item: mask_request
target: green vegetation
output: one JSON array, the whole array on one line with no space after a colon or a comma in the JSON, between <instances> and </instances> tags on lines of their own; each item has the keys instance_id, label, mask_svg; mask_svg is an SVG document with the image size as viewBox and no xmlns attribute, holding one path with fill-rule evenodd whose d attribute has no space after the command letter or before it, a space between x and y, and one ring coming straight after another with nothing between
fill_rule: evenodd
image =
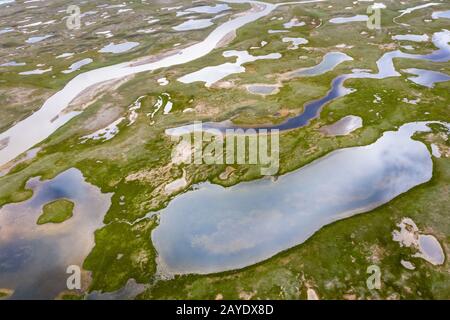
<instances>
[{"instance_id":1,"label":"green vegetation","mask_svg":"<svg viewBox=\"0 0 450 320\"><path fill-rule=\"evenodd\" d=\"M53 201L44 205L42 214L38 217L37 224L41 225L48 223L61 223L69 219L73 216L74 203L66 199L59 199L54 201Z\"/></svg>"},{"instance_id":2,"label":"green vegetation","mask_svg":"<svg viewBox=\"0 0 450 320\"><path fill-rule=\"evenodd\" d=\"M450 166L448 159L436 159L434 176L431 181L412 190L398 197L389 203L370 212L339 221L323 228L303 244L276 255L270 259L244 269L206 276L196 275L177 276L172 280L155 282L139 299L215 299L218 295L226 299L306 299L306 288L314 288L321 299L447 299L450 295L450 278L448 257L443 266L434 266L419 258L411 258L413 251L408 248L402 248L392 240L392 232L403 217L410 217L422 228L435 235L444 245L448 255L448 250L450 223L447 218L447 214L450 210L449 192ZM366 273L367 266L377 264L382 271L381 290L369 290L366 285L366 281L370 274ZM416 266L416 270L407 270L399 264L402 259L409 260Z\"/></svg>"},{"instance_id":3,"label":"green vegetation","mask_svg":"<svg viewBox=\"0 0 450 320\"><path fill-rule=\"evenodd\" d=\"M169 52L173 52L202 39L210 32L211 28L204 29L191 32L172 32L172 27L184 21L183 18L173 18L174 11L159 11L157 25L148 25L148 18L160 8L161 4L132 2L127 5L134 11L135 17L131 18L117 13L118 9L110 8L108 19L101 18L97 15L86 14L82 19L82 27L78 30L69 30L66 26L63 17L67 16L67 1L57 0L46 5L33 8L33 17L39 18L43 22L56 19L61 22L47 24L38 31L54 35L46 40L35 44L27 44L26 40L33 35L30 31L36 28L26 28L27 33L17 32L9 32L2 35L0 51L0 64L14 60L27 65L22 66L0 67L0 99L2 103L2 117L0 117L0 132L6 130L16 122L25 118L41 107L47 98L64 87L67 82L79 74L87 71L144 57L165 55ZM17 10L13 7L7 9L3 5L1 14L1 28L15 26L18 21L28 21L30 10ZM139 46L128 52L120 54L104 54L97 52L100 48L112 42L122 42L123 40L139 42ZM77 71L67 74L61 73L72 64L86 58L92 58L93 62ZM77 3L82 13L99 11L97 7L105 3L95 0L85 3ZM37 69L36 64L46 65L40 69L53 69L41 75L19 75L20 72ZM233 12L239 12L248 8L247 4L233 5ZM115 37L110 39L96 32L110 31ZM72 57L65 59L55 57L68 52L75 53ZM158 27L158 32L148 33L138 31ZM17 47L23 47L27 49L15 51L13 60L9 54ZM217 19L218 24L226 21L227 17Z\"/></svg>"},{"instance_id":4,"label":"green vegetation","mask_svg":"<svg viewBox=\"0 0 450 320\"><path fill-rule=\"evenodd\" d=\"M83 300L84 296L85 295L73 293L64 293L59 296L60 300Z\"/></svg>"},{"instance_id":5,"label":"green vegetation","mask_svg":"<svg viewBox=\"0 0 450 320\"><path fill-rule=\"evenodd\" d=\"M2 288L0 288L0 300L6 299L10 297L14 292L14 290Z\"/></svg>"},{"instance_id":6,"label":"green vegetation","mask_svg":"<svg viewBox=\"0 0 450 320\"><path fill-rule=\"evenodd\" d=\"M36 157L15 166L7 175L0 177L0 206L29 199L33 192L25 184L32 177L50 179L73 166L81 170L87 181L113 194L111 206L104 219L105 226L95 232L95 246L84 262L84 268L92 272L92 281L89 290L112 291L121 289L131 277L139 283L151 284L139 299L186 298L279 298L304 299L308 287L315 288L320 298L449 298L450 284L448 258L443 266L434 266L417 258L412 259L417 268L412 272L400 266L400 260L410 256L411 252L392 241L391 232L402 217L411 217L422 228L435 235L449 255L450 225L448 220L450 171L449 152L448 132L438 129L432 134L419 136L427 144L437 141L448 154L435 160L433 180L398 197L389 203L368 213L339 221L320 230L306 242L258 264L244 269L219 274L178 276L171 280L156 280L156 255L150 236L158 223L157 217L148 215L165 207L176 194L164 194L164 187L185 172L188 185L182 192L188 191L194 184L209 181L226 186L261 178L258 166L238 165L225 181L219 178L226 169L226 165L173 165L169 159L175 143L164 134L165 129L196 121L221 121L230 119L243 124L279 123L302 112L304 104L325 95L335 77L356 68L376 70L376 62L383 53L399 48L390 36L406 33L405 28L393 23L392 19L404 6L392 2L383 13L383 32L368 29L364 23L336 25L327 22L330 17L348 15L352 0L333 1L333 8L328 8L330 2L281 7L270 15L238 30L236 38L225 48L217 48L205 57L173 68L138 74L99 95L82 112L40 144L41 150ZM305 127L282 133L280 140L280 175L297 169L337 149L370 144L388 130L395 130L406 122L434 120L450 122L450 82L441 83L430 89L413 83L402 76L383 79L354 79L346 82L346 87L356 89L354 93L326 104L318 118ZM0 99L6 102L5 115L0 122L0 131L39 108L48 96L58 90L72 77L84 71L145 56L154 56L171 49L179 42L181 47L204 38L211 29L187 33L163 32L135 37L138 19L122 32L115 16L104 29L110 29L121 38L142 43L137 50L123 55L103 56L90 50L105 43L105 39L92 36L94 25L74 39L64 39L65 46L51 42L43 49L26 50L15 60L27 62L27 66L0 73ZM253 56L279 52L283 55L279 60L259 61L245 64L246 72L232 75L208 89L203 83L181 84L176 78L204 67L234 61L221 55L226 50L248 50ZM355 58L320 76L283 81L279 93L264 97L248 93L244 85L254 83L279 83L281 75L292 70L317 65L326 52L341 51ZM80 51L89 50L76 58L92 57L95 62L68 76L60 73L75 61L55 60L52 72L25 80L15 74L42 61L54 61L54 47L67 52L81 44ZM144 96L137 120L132 126L122 122L118 135L108 141L91 141L81 144L79 138L102 128L122 116L127 116L129 107L139 96ZM318 129L350 114L362 117L364 126L347 136L325 137ZM441 21L423 22L432 12L427 8L401 18L412 33L431 34L447 26ZM260 30L278 29L293 17L306 22L307 26L290 29L288 36L308 38L309 43L297 50L289 50L279 34L268 34ZM73 204L67 200L59 200L46 205L38 223L61 222L72 216ZM448 63L436 63L396 58L395 69L420 68L449 72ZM382 271L382 289L374 292L366 288L366 267L372 264L378 264ZM170 114L156 113L153 120L148 117L158 96L168 92L174 105ZM176 22L169 13L161 13L161 26L167 30ZM428 53L436 48L430 43L415 43L415 53ZM16 89L27 88L25 101L14 101ZM24 42L25 38L14 40L12 35L6 34L13 48ZM171 82L163 87L156 84L162 76ZM259 46L262 39L269 43L264 47L250 51L251 46ZM410 104L403 99L420 99L420 103ZM249 6L239 5L234 10L244 11ZM134 3L136 11L147 8ZM348 48L336 48L337 44L346 44ZM420 1L411 1L408 6L415 6ZM364 6L356 13L365 14ZM375 94L382 100L374 103ZM96 7L94 2L84 9ZM284 20L271 19L282 16Z\"/></svg>"},{"instance_id":7,"label":"green vegetation","mask_svg":"<svg viewBox=\"0 0 450 320\"><path fill-rule=\"evenodd\" d=\"M131 225L119 222L112 223L95 232L95 237L96 245L84 263L84 268L93 272L90 290L111 291L118 290L126 284L127 280L133 278L139 283L147 283L156 270L156 265L155 263L156 253L149 239L152 231L156 225L154 218L149 218Z\"/></svg>"}]
</instances>

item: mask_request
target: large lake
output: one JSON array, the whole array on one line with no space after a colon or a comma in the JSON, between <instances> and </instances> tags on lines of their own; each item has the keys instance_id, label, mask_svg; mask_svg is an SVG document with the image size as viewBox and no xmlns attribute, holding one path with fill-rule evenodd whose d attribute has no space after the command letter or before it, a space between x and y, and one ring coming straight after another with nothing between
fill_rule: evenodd
<instances>
[{"instance_id":1,"label":"large lake","mask_svg":"<svg viewBox=\"0 0 450 320\"><path fill-rule=\"evenodd\" d=\"M381 138L371 145L338 150L292 173L282 176L275 182L270 179L244 183L228 188L208 183L200 184L196 190L180 195L171 202L168 207L160 212L160 224L152 234L152 240L159 254L160 270L164 273L210 273L245 267L268 258L279 252L301 243L322 227L334 221L373 209L414 187L429 180L432 175L432 162L430 153L424 144L410 138L415 131L428 131L427 123L410 123L402 126L398 131L385 133Z\"/></svg>"}]
</instances>

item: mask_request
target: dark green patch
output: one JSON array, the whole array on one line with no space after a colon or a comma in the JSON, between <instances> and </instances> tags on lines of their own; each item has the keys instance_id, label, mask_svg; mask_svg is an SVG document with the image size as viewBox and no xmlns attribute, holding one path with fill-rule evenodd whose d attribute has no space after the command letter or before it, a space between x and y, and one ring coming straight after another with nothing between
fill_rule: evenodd
<instances>
[{"instance_id":1,"label":"dark green patch","mask_svg":"<svg viewBox=\"0 0 450 320\"><path fill-rule=\"evenodd\" d=\"M66 199L59 199L52 202L48 203L44 205L42 214L38 217L37 224L40 225L48 223L61 223L69 219L73 216L74 203Z\"/></svg>"}]
</instances>

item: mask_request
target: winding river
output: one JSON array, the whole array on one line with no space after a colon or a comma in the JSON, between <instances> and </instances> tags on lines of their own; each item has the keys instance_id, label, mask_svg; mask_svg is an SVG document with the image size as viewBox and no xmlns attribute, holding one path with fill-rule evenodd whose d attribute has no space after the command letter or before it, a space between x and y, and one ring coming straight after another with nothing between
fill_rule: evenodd
<instances>
[{"instance_id":1,"label":"winding river","mask_svg":"<svg viewBox=\"0 0 450 320\"><path fill-rule=\"evenodd\" d=\"M200 184L196 190L182 194L169 203L168 207L160 211L160 224L152 234L152 240L159 254L159 271L169 274L202 273L217 272L244 267L266 259L281 251L303 242L322 227L334 221L373 209L431 178L433 167L430 153L424 144L411 138L416 131L429 131L428 122L417 122L403 125L396 131L387 132L372 145L338 150L274 181L267 179L244 183L228 188L206 183ZM110 194L103 194L96 188L86 183L78 170L70 169L50 181L42 182L35 177L28 182L28 187L34 190L34 197L22 203L5 205L0 211L0 287L15 289L13 298L51 298L65 289L66 267L70 264L81 265L94 243L93 232L102 226L102 218L110 204ZM229 0L229 3L251 3L253 9L218 26L201 42L155 62L139 65L128 62L83 73L74 78L61 90L47 100L40 110L1 134L0 141L9 141L0 151L0 165L7 163L47 137L77 114L72 112L52 122L82 91L96 84L138 73L190 62L211 52L228 33L269 14L278 6L257 1ZM280 125L264 127L286 130L303 126L319 115L321 108L331 100L348 94L351 90L344 87L345 80L353 78L381 79L401 75L394 69L393 58L420 59L434 61L450 61L450 31L444 30L433 35L433 43L439 49L428 55L417 55L394 51L385 54L377 61L378 73L360 71L338 76L333 80L331 89L324 98L306 104L304 112ZM68 198L75 203L74 217L60 224L35 225L43 204L59 198ZM328 54L318 66L299 72L294 76L313 76L328 71L338 64L352 58L339 53ZM231 128L231 122L210 123L210 127ZM129 290L134 292L140 290L135 283L131 283ZM283 4L296 4L316 2L321 0L311 0ZM91 298L105 298L98 293L92 293ZM110 296L115 297L129 294L120 292Z\"/></svg>"},{"instance_id":2,"label":"winding river","mask_svg":"<svg viewBox=\"0 0 450 320\"><path fill-rule=\"evenodd\" d=\"M312 0L275 4L249 0L226 0L223 2L234 3L247 3L252 5L252 9L247 11L243 15L239 15L217 27L202 41L186 48L177 53L163 58L157 61L140 65L133 65L133 62L127 62L93 70L80 74L71 80L63 89L47 99L41 108L32 115L0 134L0 141L8 141L7 145L0 150L0 166L12 160L46 138L72 118L78 114L72 113L54 120L77 96L90 87L103 82L125 77L137 73L165 68L190 62L204 56L212 51L226 35L242 27L267 15L279 6L295 4L304 4L324 1L322 0Z\"/></svg>"},{"instance_id":3,"label":"winding river","mask_svg":"<svg viewBox=\"0 0 450 320\"><path fill-rule=\"evenodd\" d=\"M383 54L377 62L378 72L374 73L358 70L354 70L354 73L340 75L333 79L331 84L331 88L324 97L309 102L304 105L304 110L298 115L290 118L280 124L260 126L251 128L258 129L277 129L281 131L294 129L303 127L309 124L311 120L317 118L325 105L333 100L349 94L354 91L344 86L345 81L349 79L384 79L390 77L398 77L402 75L395 68L394 63L394 59L399 58L421 60L437 62L446 62L450 61L450 31L445 29L432 35L432 42L438 49L429 54L425 55L413 54L405 53L399 50L391 51ZM336 52L332 52L325 55L321 63L315 66L298 71L292 72L289 77L302 77L317 76L334 69L338 65L343 62L352 60L352 58L345 54ZM234 125L230 120L219 122L207 122L202 124L202 129L217 129L223 132L228 129L247 129L245 127ZM423 84L428 86L437 82L449 80L444 75L436 72L428 72L426 80ZM185 133L195 131L195 126L191 124L165 130L167 135L175 135L181 132Z\"/></svg>"},{"instance_id":4,"label":"winding river","mask_svg":"<svg viewBox=\"0 0 450 320\"><path fill-rule=\"evenodd\" d=\"M69 265L76 265L81 267L85 258L94 247L94 232L103 226L103 218L110 205L111 194L102 194L99 189L85 182L81 172L76 169L69 169L51 180L47 181L41 181L37 178L33 178L27 183L27 187L33 190L34 196L25 202L6 205L0 209L0 287L15 290L12 299L53 299L60 293L67 289L66 282L68 275L66 271ZM59 224L50 223L41 225L36 223L42 211L42 205L61 198L70 200L75 203L73 217Z\"/></svg>"}]
</instances>

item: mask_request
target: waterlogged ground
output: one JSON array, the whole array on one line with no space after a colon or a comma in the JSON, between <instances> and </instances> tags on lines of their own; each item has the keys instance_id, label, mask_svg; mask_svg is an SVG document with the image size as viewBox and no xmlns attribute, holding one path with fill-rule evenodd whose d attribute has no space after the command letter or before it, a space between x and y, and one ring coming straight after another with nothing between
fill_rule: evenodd
<instances>
[{"instance_id":1,"label":"waterlogged ground","mask_svg":"<svg viewBox=\"0 0 450 320\"><path fill-rule=\"evenodd\" d=\"M450 124L450 35L449 4L445 1L379 1L381 29L368 28L367 1L332 0L300 3L229 1L91 1L80 4L80 29L67 28L67 1L0 2L0 240L0 298L61 298L112 299L116 298L305 299L316 296L320 299L450 299L449 240ZM182 155L190 150L166 134L188 126L197 120L219 128L281 128L278 176L264 178L258 165L201 165L172 162L172 150ZM82 276L82 290L67 290L67 266L79 265ZM367 267L375 265L381 269L381 288L367 288ZM48 223L36 224L45 210ZM68 212L53 212L60 206Z\"/></svg>"}]
</instances>

